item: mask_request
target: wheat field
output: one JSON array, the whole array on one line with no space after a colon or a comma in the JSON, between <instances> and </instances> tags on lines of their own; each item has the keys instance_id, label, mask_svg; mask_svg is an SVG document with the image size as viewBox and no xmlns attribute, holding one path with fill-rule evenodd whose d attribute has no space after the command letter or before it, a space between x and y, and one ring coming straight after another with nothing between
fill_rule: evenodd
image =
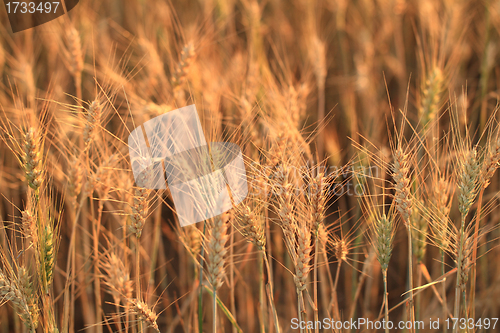
<instances>
[{"instance_id":1,"label":"wheat field","mask_svg":"<svg viewBox=\"0 0 500 333\"><path fill-rule=\"evenodd\" d=\"M278 332L408 332L500 332L500 238L499 176L496 171L500 161L500 1L494 0L107 0L83 0L67 14L35 28L13 33L3 6L0 15L0 332L190 332ZM132 172L128 137L133 130L152 118L195 104L207 142L232 142L242 149L248 187L248 197L224 213L182 228L170 190L145 188Z\"/></svg>"}]
</instances>

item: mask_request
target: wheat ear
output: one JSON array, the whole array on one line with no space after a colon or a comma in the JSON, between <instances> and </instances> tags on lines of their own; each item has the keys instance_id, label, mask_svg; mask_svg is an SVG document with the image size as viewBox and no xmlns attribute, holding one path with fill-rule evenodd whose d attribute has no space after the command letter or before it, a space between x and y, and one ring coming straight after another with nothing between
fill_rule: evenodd
<instances>
[{"instance_id":1,"label":"wheat ear","mask_svg":"<svg viewBox=\"0 0 500 333\"><path fill-rule=\"evenodd\" d=\"M410 318L411 321L415 320L413 286L413 262L412 258L413 254L412 245L412 227L410 223L410 217L412 210L412 201L410 197L410 182L409 173L410 167L408 154L404 153L400 147L395 152L394 156L393 173L393 177L395 184L395 198L396 208L400 214L408 232L408 251L409 273L409 278Z\"/></svg>"},{"instance_id":2,"label":"wheat ear","mask_svg":"<svg viewBox=\"0 0 500 333\"><path fill-rule=\"evenodd\" d=\"M149 308L149 307L145 302L135 299L130 299L128 300L132 305L131 312L136 315L139 322L145 324L145 326L153 329L159 333L160 331L156 321L158 317L154 310Z\"/></svg>"},{"instance_id":3,"label":"wheat ear","mask_svg":"<svg viewBox=\"0 0 500 333\"><path fill-rule=\"evenodd\" d=\"M25 176L27 180L29 186L37 192L40 187L43 179L42 174L43 174L41 162L41 142L37 132L32 126L26 130L24 134L23 151L22 160L23 158L23 165L25 172Z\"/></svg>"},{"instance_id":4,"label":"wheat ear","mask_svg":"<svg viewBox=\"0 0 500 333\"><path fill-rule=\"evenodd\" d=\"M41 253L40 260L40 271L41 269L40 275L43 288L45 293L48 293L53 276L54 262L55 257L54 246L54 236L52 228L49 221L43 229L43 233L41 238L40 247L41 247L40 252Z\"/></svg>"},{"instance_id":5,"label":"wheat ear","mask_svg":"<svg viewBox=\"0 0 500 333\"><path fill-rule=\"evenodd\" d=\"M98 100L94 100L90 105L87 112L86 117L85 127L83 133L83 139L86 150L95 137L96 130L99 126L101 116L102 112L102 106Z\"/></svg>"},{"instance_id":6,"label":"wheat ear","mask_svg":"<svg viewBox=\"0 0 500 333\"><path fill-rule=\"evenodd\" d=\"M36 314L31 312L29 301L29 295L24 294L20 288L19 283L9 278L0 270L0 304L7 301L11 301L15 308L18 315L30 332L34 332L38 324L37 317L38 319L38 311Z\"/></svg>"},{"instance_id":7,"label":"wheat ear","mask_svg":"<svg viewBox=\"0 0 500 333\"><path fill-rule=\"evenodd\" d=\"M482 165L482 168L480 174L480 184L482 185L480 189L478 200L475 225L472 258L472 269L471 273L472 277L471 282L470 303L475 305L476 279L476 264L479 232L480 216L481 218L482 200L484 191L489 185L494 173L499 166L500 158L500 139L497 131L497 136L495 142L494 147L489 149ZM475 309L472 305L471 312L471 318L475 318Z\"/></svg>"},{"instance_id":8,"label":"wheat ear","mask_svg":"<svg viewBox=\"0 0 500 333\"><path fill-rule=\"evenodd\" d=\"M146 219L148 215L149 205L149 196L152 190L142 187L137 186L133 188L133 194L131 199L129 220L127 225L129 233L135 234L137 239L141 237L142 232ZM139 177L141 178L137 180L138 185L144 185L149 184L150 177L149 172L143 172Z\"/></svg>"},{"instance_id":9,"label":"wheat ear","mask_svg":"<svg viewBox=\"0 0 500 333\"><path fill-rule=\"evenodd\" d=\"M120 300L124 298L128 299L132 297L132 281L129 274L125 268L125 266L120 258L116 254L113 253L106 255L106 260L101 267L106 274L104 276L104 283L109 289L110 294L112 295L115 303L120 305Z\"/></svg>"},{"instance_id":10,"label":"wheat ear","mask_svg":"<svg viewBox=\"0 0 500 333\"><path fill-rule=\"evenodd\" d=\"M474 147L464 154L462 161L460 161L460 171L458 185L459 192L458 195L458 207L462 217L462 224L465 224L465 219L473 203L477 193L477 188L479 177L479 171L480 173L479 164L477 158L477 152Z\"/></svg>"},{"instance_id":11,"label":"wheat ear","mask_svg":"<svg viewBox=\"0 0 500 333\"><path fill-rule=\"evenodd\" d=\"M466 218L477 194L477 187L479 179L479 174L480 170L477 158L477 150L474 148L463 153L459 162L458 197L458 207L461 214L461 225L458 237L459 239L457 258L457 279L455 291L455 303L454 314L457 318L460 314L460 292L464 290L467 278L468 278L468 271L465 266L465 256L467 244L466 225ZM458 328L455 328L454 332L458 332Z\"/></svg>"},{"instance_id":12,"label":"wheat ear","mask_svg":"<svg viewBox=\"0 0 500 333\"><path fill-rule=\"evenodd\" d=\"M255 214L252 209L248 206L244 206L242 209L240 221L241 229L241 233L253 244L261 251L265 251L266 242L264 226L260 216Z\"/></svg>"},{"instance_id":13,"label":"wheat ear","mask_svg":"<svg viewBox=\"0 0 500 333\"><path fill-rule=\"evenodd\" d=\"M229 249L225 245L229 238L228 233L227 235L229 224L232 220L232 210L215 217L212 222L207 248L208 254L207 259L208 281L212 287L213 291L213 332L217 332L217 305L216 301L217 297L217 291L223 283L223 279L225 272L224 266L225 264L225 257Z\"/></svg>"},{"instance_id":14,"label":"wheat ear","mask_svg":"<svg viewBox=\"0 0 500 333\"><path fill-rule=\"evenodd\" d=\"M326 195L326 178L321 171L321 167L318 166L316 175L311 180L310 184L312 193L311 194L311 206L313 231L315 235L314 246L313 282L314 286L313 290L314 306L314 320L319 321L318 298L318 264L320 243L319 236L319 230L323 223L325 213Z\"/></svg>"},{"instance_id":15,"label":"wheat ear","mask_svg":"<svg viewBox=\"0 0 500 333\"><path fill-rule=\"evenodd\" d=\"M422 89L422 98L420 110L420 116L424 129L431 123L437 119L439 110L439 104L441 100L441 95L443 91L444 87L444 80L442 72L440 68L435 66L428 74Z\"/></svg>"},{"instance_id":16,"label":"wheat ear","mask_svg":"<svg viewBox=\"0 0 500 333\"><path fill-rule=\"evenodd\" d=\"M375 247L378 261L380 263L383 275L384 293L384 309L386 322L390 321L389 320L388 298L387 281L387 272L393 248L393 244L395 225L394 221L384 213L375 220L374 232L375 234ZM390 331L386 326L386 333Z\"/></svg>"},{"instance_id":17,"label":"wheat ear","mask_svg":"<svg viewBox=\"0 0 500 333\"><path fill-rule=\"evenodd\" d=\"M182 48L181 54L181 58L179 63L178 63L173 75L172 76L172 85L174 90L179 89L185 80L187 76L189 69L195 54L193 44L189 43Z\"/></svg>"},{"instance_id":18,"label":"wheat ear","mask_svg":"<svg viewBox=\"0 0 500 333\"><path fill-rule=\"evenodd\" d=\"M81 100L82 96L81 81L82 77L82 73L84 65L82 50L81 41L80 36L77 30L72 26L68 29L67 37L68 41L69 57L70 72L74 79L78 99Z\"/></svg>"}]
</instances>

